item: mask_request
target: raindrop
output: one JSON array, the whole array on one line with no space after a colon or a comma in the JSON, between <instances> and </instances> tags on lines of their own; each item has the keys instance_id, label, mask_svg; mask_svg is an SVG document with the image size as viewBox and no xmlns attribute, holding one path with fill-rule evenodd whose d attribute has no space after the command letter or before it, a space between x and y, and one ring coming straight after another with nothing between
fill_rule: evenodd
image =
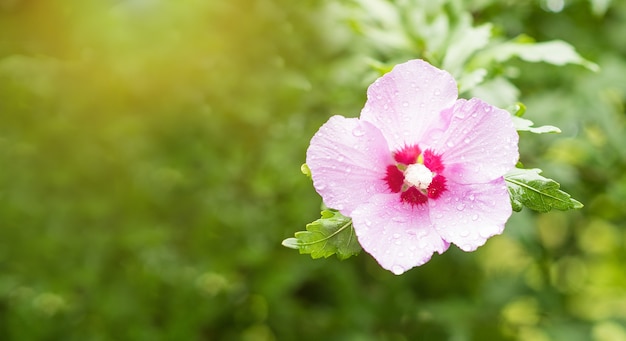
<instances>
[{"instance_id":1,"label":"raindrop","mask_svg":"<svg viewBox=\"0 0 626 341\"><path fill-rule=\"evenodd\" d=\"M463 111L459 111L455 113L455 117L461 118L461 119L465 117L465 113Z\"/></svg>"},{"instance_id":2,"label":"raindrop","mask_svg":"<svg viewBox=\"0 0 626 341\"><path fill-rule=\"evenodd\" d=\"M438 88L434 90L434 94L435 96L439 96L441 93L440 88L439 90Z\"/></svg>"},{"instance_id":3,"label":"raindrop","mask_svg":"<svg viewBox=\"0 0 626 341\"><path fill-rule=\"evenodd\" d=\"M399 245L401 245L401 240L397 239L396 239L394 243L394 244Z\"/></svg>"},{"instance_id":4,"label":"raindrop","mask_svg":"<svg viewBox=\"0 0 626 341\"><path fill-rule=\"evenodd\" d=\"M392 218L392 221L400 223L402 223L406 222L406 218L405 217L397 216Z\"/></svg>"},{"instance_id":5,"label":"raindrop","mask_svg":"<svg viewBox=\"0 0 626 341\"><path fill-rule=\"evenodd\" d=\"M470 230L466 229L464 229L459 231L459 235L462 237L468 237L470 234Z\"/></svg>"},{"instance_id":6,"label":"raindrop","mask_svg":"<svg viewBox=\"0 0 626 341\"><path fill-rule=\"evenodd\" d=\"M469 200L472 201L476 200L475 199L475 198L474 194L470 194L469 196Z\"/></svg>"},{"instance_id":7,"label":"raindrop","mask_svg":"<svg viewBox=\"0 0 626 341\"><path fill-rule=\"evenodd\" d=\"M352 130L352 134L356 137L360 137L364 135L365 133L361 126L358 126Z\"/></svg>"},{"instance_id":8,"label":"raindrop","mask_svg":"<svg viewBox=\"0 0 626 341\"><path fill-rule=\"evenodd\" d=\"M388 110L386 109L390 109L389 108L388 104L384 104L383 109Z\"/></svg>"},{"instance_id":9,"label":"raindrop","mask_svg":"<svg viewBox=\"0 0 626 341\"><path fill-rule=\"evenodd\" d=\"M465 206L465 204L463 203L459 203L456 207L457 210L462 211L464 210Z\"/></svg>"},{"instance_id":10,"label":"raindrop","mask_svg":"<svg viewBox=\"0 0 626 341\"><path fill-rule=\"evenodd\" d=\"M490 111L492 110L490 106L485 106L484 109L484 111L488 113L488 112L492 112Z\"/></svg>"},{"instance_id":11,"label":"raindrop","mask_svg":"<svg viewBox=\"0 0 626 341\"><path fill-rule=\"evenodd\" d=\"M410 106L409 105L409 104L406 100L404 103L403 101L403 106L406 107Z\"/></svg>"},{"instance_id":12,"label":"raindrop","mask_svg":"<svg viewBox=\"0 0 626 341\"><path fill-rule=\"evenodd\" d=\"M470 138L466 138L463 140L465 141L463 142L467 144L470 143L471 139L470 141Z\"/></svg>"},{"instance_id":13,"label":"raindrop","mask_svg":"<svg viewBox=\"0 0 626 341\"><path fill-rule=\"evenodd\" d=\"M338 156L337 160L338 162L342 162L344 159L344 157L342 156Z\"/></svg>"},{"instance_id":14,"label":"raindrop","mask_svg":"<svg viewBox=\"0 0 626 341\"><path fill-rule=\"evenodd\" d=\"M394 233L393 236L393 238L397 238L396 239L400 238L401 235L397 233Z\"/></svg>"},{"instance_id":15,"label":"raindrop","mask_svg":"<svg viewBox=\"0 0 626 341\"><path fill-rule=\"evenodd\" d=\"M449 147L453 147L454 145L455 144L451 141L448 141L446 145Z\"/></svg>"},{"instance_id":16,"label":"raindrop","mask_svg":"<svg viewBox=\"0 0 626 341\"><path fill-rule=\"evenodd\" d=\"M492 234L487 230L482 229L482 230L479 231L480 236L484 238L488 238L492 236Z\"/></svg>"},{"instance_id":17,"label":"raindrop","mask_svg":"<svg viewBox=\"0 0 626 341\"><path fill-rule=\"evenodd\" d=\"M471 218L473 221L477 221L479 217L478 214L474 214Z\"/></svg>"},{"instance_id":18,"label":"raindrop","mask_svg":"<svg viewBox=\"0 0 626 341\"><path fill-rule=\"evenodd\" d=\"M403 267L399 265L394 265L391 270L394 274L399 275L406 271L405 270L404 267Z\"/></svg>"},{"instance_id":19,"label":"raindrop","mask_svg":"<svg viewBox=\"0 0 626 341\"><path fill-rule=\"evenodd\" d=\"M371 226L372 224L372 222L370 220L366 219L364 220L366 221L364 221L367 226Z\"/></svg>"}]
</instances>

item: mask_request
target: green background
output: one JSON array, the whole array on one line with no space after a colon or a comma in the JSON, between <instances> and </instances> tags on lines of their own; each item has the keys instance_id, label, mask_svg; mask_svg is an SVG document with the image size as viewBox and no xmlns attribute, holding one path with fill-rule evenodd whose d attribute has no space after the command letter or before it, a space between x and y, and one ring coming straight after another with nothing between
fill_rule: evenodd
<instances>
[{"instance_id":1,"label":"green background","mask_svg":"<svg viewBox=\"0 0 626 341\"><path fill-rule=\"evenodd\" d=\"M466 254L455 247L401 276L382 270L368 253L342 261L333 258L313 260L279 244L319 216L320 199L300 170L311 135L333 114L356 117L365 101L366 86L376 77L371 61L395 62L424 56L418 40L410 51L387 48L388 40L366 34L367 12L357 2L304 0L164 1L0 0L0 340L590 340L603 341L626 340L626 137L624 133L626 93L626 3L622 1L432 1L436 11L468 10L477 24L491 22L499 35L508 39L524 33L540 41L561 39L573 44L581 55L601 66L597 73L575 65L559 66L515 60L510 63L530 120L561 127L559 135L521 134L521 157L526 167L538 167L586 206L582 210L536 214L526 209L512 216L503 235L492 238L476 252Z\"/></svg>"}]
</instances>

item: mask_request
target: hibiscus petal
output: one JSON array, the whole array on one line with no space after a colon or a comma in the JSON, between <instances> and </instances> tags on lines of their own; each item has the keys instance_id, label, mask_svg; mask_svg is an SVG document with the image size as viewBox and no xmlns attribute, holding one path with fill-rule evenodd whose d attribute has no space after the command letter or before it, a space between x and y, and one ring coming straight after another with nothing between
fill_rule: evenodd
<instances>
[{"instance_id":1,"label":"hibiscus petal","mask_svg":"<svg viewBox=\"0 0 626 341\"><path fill-rule=\"evenodd\" d=\"M451 116L449 125L442 137L433 148L442 155L443 162L446 168L444 175L447 179L461 183L485 183L502 176L514 166L519 158L518 145L519 137L514 127L510 114L506 111L490 105L478 99L474 98L468 101L462 99L458 100L451 111L444 113Z\"/></svg>"},{"instance_id":2,"label":"hibiscus petal","mask_svg":"<svg viewBox=\"0 0 626 341\"><path fill-rule=\"evenodd\" d=\"M310 169L315 189L322 197L327 206L338 210L343 214L349 216L354 208L368 200L374 194L391 192L385 180L387 166L394 162L385 140L380 131L373 125L355 118L347 118L340 116L333 116L324 124L314 136L307 151L306 163Z\"/></svg>"},{"instance_id":3,"label":"hibiscus petal","mask_svg":"<svg viewBox=\"0 0 626 341\"><path fill-rule=\"evenodd\" d=\"M421 60L412 60L405 63L396 65L393 70L381 77L368 88L367 95L367 101L361 113L361 119L371 122L381 130L387 141L391 150L396 151L406 146L417 145L431 126L438 125L442 111L453 106L458 94L457 86L453 78L449 73L436 68Z\"/></svg>"},{"instance_id":4,"label":"hibiscus petal","mask_svg":"<svg viewBox=\"0 0 626 341\"><path fill-rule=\"evenodd\" d=\"M365 251L371 254L382 267L398 275L412 268L423 264L429 261L435 251L441 254L447 250L449 244L441 238L431 225L426 205L415 206L401 203L397 194L381 194L373 197L371 201L355 209L352 215L353 223L359 242Z\"/></svg>"},{"instance_id":5,"label":"hibiscus petal","mask_svg":"<svg viewBox=\"0 0 626 341\"><path fill-rule=\"evenodd\" d=\"M499 178L489 183L466 185L452 182L448 182L448 190L442 194L439 199L429 201L430 217L439 235L445 240L456 245L464 251L472 251L484 244L487 239L494 235L502 233L506 222L512 213L509 195L503 178Z\"/></svg>"}]
</instances>

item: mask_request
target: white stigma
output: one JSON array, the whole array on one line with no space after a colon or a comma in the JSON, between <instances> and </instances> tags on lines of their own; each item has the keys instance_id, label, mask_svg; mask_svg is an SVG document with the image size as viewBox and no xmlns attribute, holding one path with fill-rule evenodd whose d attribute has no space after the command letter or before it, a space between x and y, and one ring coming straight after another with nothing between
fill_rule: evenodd
<instances>
[{"instance_id":1,"label":"white stigma","mask_svg":"<svg viewBox=\"0 0 626 341\"><path fill-rule=\"evenodd\" d=\"M404 173L405 182L420 189L424 190L428 188L432 181L433 177L433 173L424 165L419 163L415 163L408 166Z\"/></svg>"}]
</instances>

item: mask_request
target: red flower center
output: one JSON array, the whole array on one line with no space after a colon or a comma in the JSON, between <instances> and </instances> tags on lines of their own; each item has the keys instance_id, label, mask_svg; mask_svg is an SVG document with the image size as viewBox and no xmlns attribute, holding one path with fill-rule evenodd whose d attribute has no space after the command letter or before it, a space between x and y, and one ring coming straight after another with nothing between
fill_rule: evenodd
<instances>
[{"instance_id":1,"label":"red flower center","mask_svg":"<svg viewBox=\"0 0 626 341\"><path fill-rule=\"evenodd\" d=\"M440 174L444 171L444 166L441 161L441 156L435 154L430 150L426 150L422 152L418 145L407 146L400 150L393 153L396 164L387 166L386 175L384 179L393 193L400 193L401 201L409 203L414 206L424 204L430 199L437 199L442 193L446 191L446 178Z\"/></svg>"}]
</instances>

